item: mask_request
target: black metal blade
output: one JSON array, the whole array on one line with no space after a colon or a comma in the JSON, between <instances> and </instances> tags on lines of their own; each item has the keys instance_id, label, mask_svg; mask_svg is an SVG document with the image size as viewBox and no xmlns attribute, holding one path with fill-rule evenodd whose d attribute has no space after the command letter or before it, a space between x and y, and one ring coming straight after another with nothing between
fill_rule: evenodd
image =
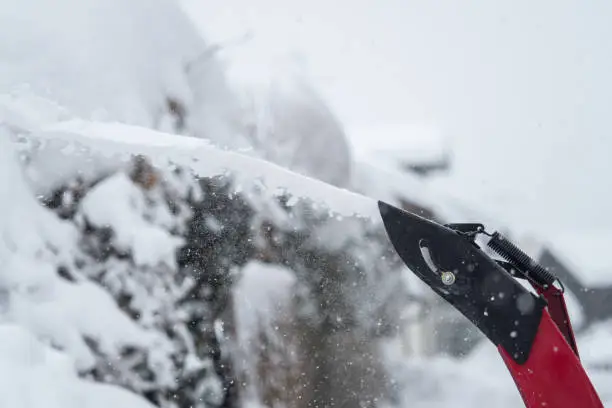
<instances>
[{"instance_id":1,"label":"black metal blade","mask_svg":"<svg viewBox=\"0 0 612 408\"><path fill-rule=\"evenodd\" d=\"M379 201L379 209L386 230L392 244L400 257L412 272L472 322L496 345L500 345L520 364L524 363L528 358L540 321L545 302L522 286L506 271L472 242L451 229L385 203Z\"/></svg>"}]
</instances>

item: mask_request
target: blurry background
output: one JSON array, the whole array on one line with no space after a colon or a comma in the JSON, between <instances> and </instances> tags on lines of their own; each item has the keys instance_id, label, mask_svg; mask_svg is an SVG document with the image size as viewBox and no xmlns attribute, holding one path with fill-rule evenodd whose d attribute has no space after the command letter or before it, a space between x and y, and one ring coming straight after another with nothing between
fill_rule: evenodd
<instances>
[{"instance_id":1,"label":"blurry background","mask_svg":"<svg viewBox=\"0 0 612 408\"><path fill-rule=\"evenodd\" d=\"M612 87L609 75L612 68L611 20L612 4L605 1L584 2L570 1L496 1L476 0L460 4L452 1L352 0L323 1L239 0L182 0L185 8L210 40L223 42L251 33L252 39L241 47L254 55L251 77L252 81L269 74L266 65L294 64L317 85L347 129L348 138L356 148L371 142L358 133L361 127L413 124L425 125L439 130L452 148L452 173L437 182L457 197L523 229L547 233L558 230L611 228L612 221L607 215L612 202L612 190L608 175L612 173L609 109ZM369 132L369 138L383 136Z\"/></svg>"}]
</instances>

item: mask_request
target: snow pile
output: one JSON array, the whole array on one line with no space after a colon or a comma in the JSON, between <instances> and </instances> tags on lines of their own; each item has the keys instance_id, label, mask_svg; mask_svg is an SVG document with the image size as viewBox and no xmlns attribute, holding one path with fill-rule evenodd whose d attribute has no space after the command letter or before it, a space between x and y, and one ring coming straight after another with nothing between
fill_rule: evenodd
<instances>
[{"instance_id":1,"label":"snow pile","mask_svg":"<svg viewBox=\"0 0 612 408\"><path fill-rule=\"evenodd\" d=\"M364 390L350 378L338 376L333 396L380 398L386 381L377 357L369 346L395 330L394 312L403 300L399 265L381 228L376 203L368 198L296 174L265 161L232 152L219 150L202 140L178 136L131 125L71 120L36 128L18 140L30 174L37 175L40 184L61 189L48 201L77 227L85 254L80 264L84 274L103 285L140 327L151 332L149 345L137 345L117 356L109 356L103 348L93 347L97 357L93 378L118 383L149 396L174 392L169 380L179 377L179 384L185 384L195 371L200 379L209 378L197 371L203 366L208 374L211 365L194 357L224 338L222 327L232 328L231 319L214 313L225 310L222 304L208 308L199 300L197 308L190 299L226 299L222 289L231 285L232 268L257 255L274 264L288 266L300 288L290 303L290 318L282 321L290 334L276 337L270 327L272 306L257 305L257 335L240 325L246 315L238 313L241 336L256 336L251 345L261 354L257 368L268 374L257 381L263 400L298 398L299 372L308 372L313 385L334 371L333 366L343 367L351 361L354 376L374 371L378 377ZM53 161L70 161L75 153L88 158L93 165L116 163L119 169L92 178L83 176L75 185L67 175L41 172L40 163L51 170ZM144 154L161 169L136 184L134 170L128 170L134 154ZM317 361L307 357L313 340L323 341ZM190 335L164 338L165 331L184 327ZM184 372L168 364L169 355L186 364ZM226 190L208 185L213 180L233 181ZM202 191L189 180L193 172L203 177ZM330 398L329 394L316 387L307 391L318 398ZM154 360L143 367L142 356L155 349ZM180 388L178 394L192 402L191 388ZM278 380L292 389L292 393L278 394ZM183 180L175 183L172 169L180 170ZM196 223L187 227L178 220L189 220L191 213ZM314 370L313 364L327 364L327 371ZM237 382L230 371L220 380ZM231 367L227 362L214 360L215 367ZM114 362L111 370L104 368L105 358ZM154 380L146 378L149 369L158 374ZM179 245L178 258L169 255ZM301 365L291 365L299 355ZM235 206L246 199L247 207ZM216 335L208 337L214 325ZM194 339L195 347L184 339ZM299 354L290 354L295 347Z\"/></svg>"},{"instance_id":2,"label":"snow pile","mask_svg":"<svg viewBox=\"0 0 612 408\"><path fill-rule=\"evenodd\" d=\"M72 261L76 245L76 231L39 205L27 187L7 134L3 132L0 136L0 229L2 239L0 243L0 287L2 291L2 309L0 329L1 344L0 357L2 361L0 375L6 391L0 397L3 407L25 407L74 406L101 407L111 403L121 407L145 407L150 406L139 398L114 387L97 385L78 379L77 372L90 368L95 360L84 340L84 336L97 339L111 351L121 345L143 343L144 336L119 309L103 289L78 277L67 279L60 276L58 269ZM92 318L89 308L96 311L96 318Z\"/></svg>"},{"instance_id":3,"label":"snow pile","mask_svg":"<svg viewBox=\"0 0 612 408\"><path fill-rule=\"evenodd\" d=\"M57 211L72 220L80 233L80 264L84 274L107 289L115 301L148 336L149 341L121 351L119 355L110 355L99 342L93 345L98 361L91 375L99 381L118 383L141 394L160 406L189 405L196 407L218 406L223 397L221 382L215 373L211 356L203 352L191 330L211 330L215 316L211 316L210 306L199 292L203 284L196 270L189 274L193 265L179 259L179 254L189 251L189 221L193 215L195 203L188 203L189 196L200 200L203 196L195 180L188 174L159 173L147 165L145 161L135 160L130 167L116 171L94 184L84 186L85 193L76 199L67 197L79 191L69 187L64 190L60 201L53 203ZM199 305L194 309L188 300L199 298ZM206 350L213 345L203 342ZM112 368L105 365L107 361L112 361Z\"/></svg>"},{"instance_id":4,"label":"snow pile","mask_svg":"<svg viewBox=\"0 0 612 408\"><path fill-rule=\"evenodd\" d=\"M188 183L178 175L164 177L163 189L158 188L146 193L124 172L131 161L85 150L51 137L46 141L29 136L37 131L36 106L24 105L25 109L19 110L13 103L4 111L8 130L2 133L2 204L2 231L7 245L0 246L3 293L7 293L5 319L31 331L36 338L66 353L76 383L78 376L120 385L143 395L156 404L163 404L162 398L190 398L190 393L197 395L184 403L191 405L213 403L220 398L222 385L215 374L208 352L198 351L180 331L210 323L196 312L195 316L177 305L189 290L193 290L193 283L178 272L177 250L185 245L185 225L191 213L183 199L190 195L195 179L187 174ZM23 174L31 178L58 214L42 208L26 185ZM27 171L23 172L13 156L12 140L16 140ZM177 379L183 376L196 376L190 386L177 390ZM143 185L155 184L155 174L148 174L152 180L142 180ZM201 323L193 327L190 322L193 317ZM84 163L87 171L78 171ZM60 221L58 215L71 221ZM8 256L11 250L19 255ZM199 145L208 145L200 139Z\"/></svg>"}]
</instances>

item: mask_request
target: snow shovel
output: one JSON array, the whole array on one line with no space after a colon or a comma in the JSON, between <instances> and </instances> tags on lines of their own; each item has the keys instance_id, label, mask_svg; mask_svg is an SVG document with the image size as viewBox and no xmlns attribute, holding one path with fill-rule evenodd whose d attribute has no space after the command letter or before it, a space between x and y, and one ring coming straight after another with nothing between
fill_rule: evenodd
<instances>
[{"instance_id":1,"label":"snow shovel","mask_svg":"<svg viewBox=\"0 0 612 408\"><path fill-rule=\"evenodd\" d=\"M439 224L380 201L379 209L387 233L394 248L407 267L435 292L471 321L495 345L512 376L527 408L601 408L603 405L582 365L564 298L563 287L557 278L497 232L489 234L482 224ZM486 253L476 241L477 237L485 238L490 253L495 253L503 259L496 259Z\"/></svg>"}]
</instances>

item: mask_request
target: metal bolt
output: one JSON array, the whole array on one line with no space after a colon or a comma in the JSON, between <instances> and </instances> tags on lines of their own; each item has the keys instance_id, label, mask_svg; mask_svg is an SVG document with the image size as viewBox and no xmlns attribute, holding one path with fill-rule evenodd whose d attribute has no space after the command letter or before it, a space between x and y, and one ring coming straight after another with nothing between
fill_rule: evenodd
<instances>
[{"instance_id":1,"label":"metal bolt","mask_svg":"<svg viewBox=\"0 0 612 408\"><path fill-rule=\"evenodd\" d=\"M456 279L455 275L451 272L450 271L446 271L441 273L441 280L443 284L449 286L454 284L456 280Z\"/></svg>"}]
</instances>

